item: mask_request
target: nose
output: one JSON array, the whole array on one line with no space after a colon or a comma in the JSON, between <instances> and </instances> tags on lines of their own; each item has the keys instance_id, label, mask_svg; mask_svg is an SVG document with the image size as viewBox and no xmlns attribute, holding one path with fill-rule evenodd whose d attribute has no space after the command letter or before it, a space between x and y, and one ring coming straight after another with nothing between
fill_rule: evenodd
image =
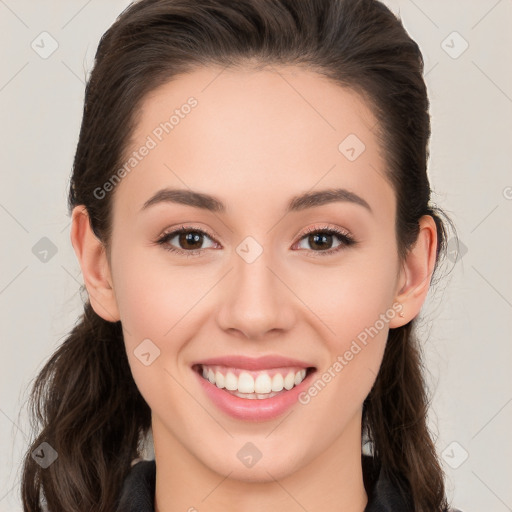
<instances>
[{"instance_id":1,"label":"nose","mask_svg":"<svg viewBox=\"0 0 512 512\"><path fill-rule=\"evenodd\" d=\"M280 336L292 327L295 320L293 294L283 278L267 256L266 251L261 254L255 261L249 263L235 253L234 258L234 267L227 277L218 314L218 324L224 331L252 340L261 340L271 336Z\"/></svg>"}]
</instances>

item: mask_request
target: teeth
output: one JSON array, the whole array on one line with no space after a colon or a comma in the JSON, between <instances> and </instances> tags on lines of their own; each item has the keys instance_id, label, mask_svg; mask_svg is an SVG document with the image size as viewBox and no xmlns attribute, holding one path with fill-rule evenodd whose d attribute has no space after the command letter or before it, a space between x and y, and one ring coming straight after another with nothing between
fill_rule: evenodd
<instances>
[{"instance_id":1,"label":"teeth","mask_svg":"<svg viewBox=\"0 0 512 512\"><path fill-rule=\"evenodd\" d=\"M289 372L284 379L284 388L288 390L292 389L294 385L295 381L295 375L293 372Z\"/></svg>"},{"instance_id":2,"label":"teeth","mask_svg":"<svg viewBox=\"0 0 512 512\"><path fill-rule=\"evenodd\" d=\"M306 374L306 370L301 370L301 371L296 373L295 375L294 382L295 385L299 385L304 379Z\"/></svg>"},{"instance_id":3,"label":"teeth","mask_svg":"<svg viewBox=\"0 0 512 512\"><path fill-rule=\"evenodd\" d=\"M255 381L254 386L254 392L261 394L269 394L272 390L272 381L268 374L264 373L258 375Z\"/></svg>"},{"instance_id":4,"label":"teeth","mask_svg":"<svg viewBox=\"0 0 512 512\"><path fill-rule=\"evenodd\" d=\"M282 391L284 387L284 379L282 375L278 373L273 377L272 382L272 391L277 392Z\"/></svg>"},{"instance_id":5,"label":"teeth","mask_svg":"<svg viewBox=\"0 0 512 512\"><path fill-rule=\"evenodd\" d=\"M225 387L227 390L236 391L238 388L238 381L237 377L231 372L228 372L225 379Z\"/></svg>"},{"instance_id":6,"label":"teeth","mask_svg":"<svg viewBox=\"0 0 512 512\"><path fill-rule=\"evenodd\" d=\"M238 391L242 393L255 393L255 385L254 380L252 376L246 372L242 372L238 378Z\"/></svg>"},{"instance_id":7,"label":"teeth","mask_svg":"<svg viewBox=\"0 0 512 512\"><path fill-rule=\"evenodd\" d=\"M225 379L223 374L218 371L216 372L215 373L215 382L216 386L220 388L224 388L225 386Z\"/></svg>"},{"instance_id":8,"label":"teeth","mask_svg":"<svg viewBox=\"0 0 512 512\"><path fill-rule=\"evenodd\" d=\"M269 394L259 394L255 393L249 394L244 394L237 392L234 391L230 393L241 398L248 399L267 399L272 397L278 394L277 392L273 392Z\"/></svg>"},{"instance_id":9,"label":"teeth","mask_svg":"<svg viewBox=\"0 0 512 512\"><path fill-rule=\"evenodd\" d=\"M298 385L303 381L306 375L306 369L302 369L298 371L291 370L286 373L276 373L272 378L267 372L254 372L240 371L238 376L232 371L222 372L217 369L209 368L202 366L202 373L203 377L219 388L223 388L235 395L250 399L269 398L284 390L289 390ZM256 378L252 376L257 373Z\"/></svg>"}]
</instances>

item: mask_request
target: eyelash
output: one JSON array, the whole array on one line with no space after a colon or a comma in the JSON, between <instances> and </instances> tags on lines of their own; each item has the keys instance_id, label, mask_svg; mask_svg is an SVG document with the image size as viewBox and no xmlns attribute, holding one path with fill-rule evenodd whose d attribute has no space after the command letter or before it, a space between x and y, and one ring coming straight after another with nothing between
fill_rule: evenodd
<instances>
[{"instance_id":1,"label":"eyelash","mask_svg":"<svg viewBox=\"0 0 512 512\"><path fill-rule=\"evenodd\" d=\"M353 246L358 243L351 235L344 231L326 226L310 228L304 232L299 240L299 242L308 236L313 233L332 235L336 235L342 242L337 248L319 251L309 250L317 256L325 256L334 254L347 247ZM197 233L205 235L214 240L214 237L207 231L191 227L183 226L181 228L162 234L155 242L157 245L161 245L164 249L170 252L175 253L189 257L193 257L198 255L206 249L198 249L187 251L173 247L166 242L183 233Z\"/></svg>"}]
</instances>

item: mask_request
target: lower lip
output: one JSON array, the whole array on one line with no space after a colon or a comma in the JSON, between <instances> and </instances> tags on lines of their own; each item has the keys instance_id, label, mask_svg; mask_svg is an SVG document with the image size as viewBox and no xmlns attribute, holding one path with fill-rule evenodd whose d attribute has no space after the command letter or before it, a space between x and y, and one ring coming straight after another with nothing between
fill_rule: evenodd
<instances>
[{"instance_id":1,"label":"lower lip","mask_svg":"<svg viewBox=\"0 0 512 512\"><path fill-rule=\"evenodd\" d=\"M207 395L218 408L229 415L237 419L249 421L264 421L273 419L281 415L298 401L299 394L307 388L311 377L314 372L309 373L303 381L298 385L289 390L269 398L261 399L244 399L231 394L211 383L197 372L193 370L200 382Z\"/></svg>"}]
</instances>

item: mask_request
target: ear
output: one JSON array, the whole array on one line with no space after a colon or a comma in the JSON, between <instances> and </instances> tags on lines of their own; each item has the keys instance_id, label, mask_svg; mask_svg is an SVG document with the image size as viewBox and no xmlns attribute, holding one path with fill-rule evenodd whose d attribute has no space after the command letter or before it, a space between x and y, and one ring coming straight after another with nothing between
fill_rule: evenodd
<instances>
[{"instance_id":1,"label":"ear","mask_svg":"<svg viewBox=\"0 0 512 512\"><path fill-rule=\"evenodd\" d=\"M80 264L84 281L92 308L99 316L108 321L115 322L120 319L117 303L115 298L111 275L105 247L93 232L87 210L83 204L74 208L72 212L72 224L70 236L72 244Z\"/></svg>"},{"instance_id":2,"label":"ear","mask_svg":"<svg viewBox=\"0 0 512 512\"><path fill-rule=\"evenodd\" d=\"M390 328L399 327L407 323L417 316L427 296L435 264L437 243L437 228L433 216L425 215L419 220L419 231L417 240L409 252L402 266L399 277L395 302L402 304L401 312L404 316L397 315L389 322ZM393 308L397 311L397 303Z\"/></svg>"}]
</instances>

